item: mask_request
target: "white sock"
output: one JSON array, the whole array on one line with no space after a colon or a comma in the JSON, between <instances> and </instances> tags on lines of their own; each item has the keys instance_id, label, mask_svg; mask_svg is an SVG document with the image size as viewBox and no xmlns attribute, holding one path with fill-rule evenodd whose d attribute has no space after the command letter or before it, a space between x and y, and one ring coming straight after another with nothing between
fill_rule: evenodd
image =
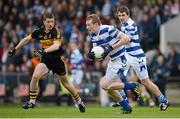
<instances>
[{"instance_id":1,"label":"white sock","mask_svg":"<svg viewBox=\"0 0 180 119\"><path fill-rule=\"evenodd\" d=\"M35 104L36 100L34 99L30 99L30 103L31 103Z\"/></svg>"},{"instance_id":2,"label":"white sock","mask_svg":"<svg viewBox=\"0 0 180 119\"><path fill-rule=\"evenodd\" d=\"M79 104L81 104L82 100L81 102L81 98L76 102Z\"/></svg>"}]
</instances>

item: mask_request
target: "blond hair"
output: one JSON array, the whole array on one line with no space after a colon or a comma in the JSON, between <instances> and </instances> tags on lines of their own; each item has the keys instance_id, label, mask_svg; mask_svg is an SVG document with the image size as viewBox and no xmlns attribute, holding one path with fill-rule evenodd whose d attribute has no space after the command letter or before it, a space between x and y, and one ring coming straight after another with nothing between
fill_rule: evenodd
<instances>
[{"instance_id":1,"label":"blond hair","mask_svg":"<svg viewBox=\"0 0 180 119\"><path fill-rule=\"evenodd\" d=\"M91 14L87 16L86 19L87 20L92 20L93 25L94 23L98 23L98 25L101 25L102 24L100 18L95 14Z\"/></svg>"}]
</instances>

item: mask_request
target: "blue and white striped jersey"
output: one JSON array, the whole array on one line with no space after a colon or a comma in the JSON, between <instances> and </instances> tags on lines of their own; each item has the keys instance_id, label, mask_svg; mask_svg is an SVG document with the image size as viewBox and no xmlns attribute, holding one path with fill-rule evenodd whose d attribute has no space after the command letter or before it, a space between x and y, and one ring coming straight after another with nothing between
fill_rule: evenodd
<instances>
[{"instance_id":1,"label":"blue and white striped jersey","mask_svg":"<svg viewBox=\"0 0 180 119\"><path fill-rule=\"evenodd\" d=\"M98 33L96 35L95 33L91 34L90 35L91 42L93 43L93 46L98 46L107 44L111 45L111 46L119 41L119 38L121 34L121 31L120 31L116 28L114 26L106 25L101 25ZM125 54L125 47L123 46L119 46L121 47L117 48L110 52L109 56L110 56L112 60L116 59L116 58L121 56Z\"/></svg>"},{"instance_id":2,"label":"blue and white striped jersey","mask_svg":"<svg viewBox=\"0 0 180 119\"><path fill-rule=\"evenodd\" d=\"M129 55L136 57L145 57L144 51L143 50L140 45L139 33L138 32L137 26L134 21L130 18L127 18L129 19L125 22L127 23L122 24L121 31L125 33L127 36L131 38L131 40L129 44L127 45L125 45L126 51Z\"/></svg>"},{"instance_id":3,"label":"blue and white striped jersey","mask_svg":"<svg viewBox=\"0 0 180 119\"><path fill-rule=\"evenodd\" d=\"M75 69L81 70L82 69L82 65L84 62L83 56L82 55L80 51L78 50L80 49L77 49L73 50L70 56L70 65L74 66L72 68L72 70L77 70Z\"/></svg>"}]
</instances>

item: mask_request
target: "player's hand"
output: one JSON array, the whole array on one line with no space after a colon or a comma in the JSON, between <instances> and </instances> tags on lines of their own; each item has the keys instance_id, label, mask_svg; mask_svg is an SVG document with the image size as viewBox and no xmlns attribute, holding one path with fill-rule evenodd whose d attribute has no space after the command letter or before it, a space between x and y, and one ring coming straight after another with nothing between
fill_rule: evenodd
<instances>
[{"instance_id":1,"label":"player's hand","mask_svg":"<svg viewBox=\"0 0 180 119\"><path fill-rule=\"evenodd\" d=\"M113 47L108 44L104 45L101 45L101 46L104 50L103 56L103 60L113 49Z\"/></svg>"},{"instance_id":2,"label":"player's hand","mask_svg":"<svg viewBox=\"0 0 180 119\"><path fill-rule=\"evenodd\" d=\"M45 50L36 50L38 51L34 51L34 55L32 56L37 57L41 58L40 59L44 56L43 55L47 54L43 51Z\"/></svg>"},{"instance_id":3,"label":"player's hand","mask_svg":"<svg viewBox=\"0 0 180 119\"><path fill-rule=\"evenodd\" d=\"M14 47L13 49L12 49L8 52L8 56L11 57L15 54L16 50Z\"/></svg>"},{"instance_id":4,"label":"player's hand","mask_svg":"<svg viewBox=\"0 0 180 119\"><path fill-rule=\"evenodd\" d=\"M92 53L90 49L89 52L87 55L88 59L92 61L95 60L95 55L93 51Z\"/></svg>"}]
</instances>

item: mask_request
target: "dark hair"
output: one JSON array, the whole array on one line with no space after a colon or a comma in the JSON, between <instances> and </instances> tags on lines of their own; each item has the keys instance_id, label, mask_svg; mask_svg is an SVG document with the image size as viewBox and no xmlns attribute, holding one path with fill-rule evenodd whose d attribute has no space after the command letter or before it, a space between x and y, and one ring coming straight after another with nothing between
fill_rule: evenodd
<instances>
[{"instance_id":1,"label":"dark hair","mask_svg":"<svg viewBox=\"0 0 180 119\"><path fill-rule=\"evenodd\" d=\"M130 13L129 8L127 6L123 5L118 8L117 9L117 14L119 12L124 13L122 12L126 12L126 13L129 17Z\"/></svg>"},{"instance_id":2,"label":"dark hair","mask_svg":"<svg viewBox=\"0 0 180 119\"><path fill-rule=\"evenodd\" d=\"M42 17L42 18L44 22L47 18L55 18L54 14L50 12L45 12Z\"/></svg>"}]
</instances>

